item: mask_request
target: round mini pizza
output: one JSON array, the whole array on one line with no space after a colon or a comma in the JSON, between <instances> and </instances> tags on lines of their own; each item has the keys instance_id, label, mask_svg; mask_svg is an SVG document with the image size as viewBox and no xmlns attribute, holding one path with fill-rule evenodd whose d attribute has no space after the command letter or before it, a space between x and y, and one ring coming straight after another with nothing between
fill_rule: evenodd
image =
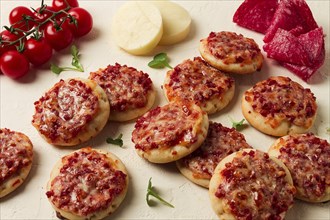
<instances>
[{"instance_id":1,"label":"round mini pizza","mask_svg":"<svg viewBox=\"0 0 330 220\"><path fill-rule=\"evenodd\" d=\"M211 32L207 38L200 40L200 45L199 50L201 55L209 64L218 69L229 73L244 74L249 74L261 69L263 61L263 57L259 48L259 47L253 39L244 37L242 34L237 34L233 32L222 31L220 32Z\"/></svg>"},{"instance_id":2,"label":"round mini pizza","mask_svg":"<svg viewBox=\"0 0 330 220\"><path fill-rule=\"evenodd\" d=\"M44 139L51 144L61 146L71 146L79 144L86 141L95 136L101 131L106 124L108 120L110 112L110 107L105 91L92 80L78 78L74 79L61 80L57 83L49 90L39 100L34 103L35 107L35 113L33 117L32 124L39 132Z\"/></svg>"},{"instance_id":3,"label":"round mini pizza","mask_svg":"<svg viewBox=\"0 0 330 220\"><path fill-rule=\"evenodd\" d=\"M292 179L289 172L283 163L275 158L271 158L268 154L257 150L249 149L245 149L234 153L226 157L218 164L210 181L209 192L211 203L213 209L220 219L230 220L233 219L284 219L285 214L293 204L296 190L292 183Z\"/></svg>"},{"instance_id":4,"label":"round mini pizza","mask_svg":"<svg viewBox=\"0 0 330 220\"><path fill-rule=\"evenodd\" d=\"M233 128L228 128L219 123L210 121L209 126L208 133L206 138L202 145L195 151L191 154L175 162L181 173L186 177L193 182L206 188L210 187L209 186L209 182L218 163L224 158L234 152L251 147L246 141L244 137L241 133L237 131Z\"/></svg>"},{"instance_id":5,"label":"round mini pizza","mask_svg":"<svg viewBox=\"0 0 330 220\"><path fill-rule=\"evenodd\" d=\"M164 106L153 109L145 114L136 121L135 128L132 133L132 140L135 145L135 148L139 156L146 159L151 162L156 163L166 163L175 161L195 151L202 143L206 139L209 123L207 115L200 107L193 103L189 102L172 102Z\"/></svg>"},{"instance_id":6,"label":"round mini pizza","mask_svg":"<svg viewBox=\"0 0 330 220\"><path fill-rule=\"evenodd\" d=\"M153 105L155 100L156 92L154 89L152 81L147 74L132 67L130 67L116 63L115 65L108 65L107 68L100 69L96 72L92 72L89 78L95 81L103 88L107 95L110 104L111 112L109 119L113 121L126 121L134 119L142 115L150 109Z\"/></svg>"},{"instance_id":7,"label":"round mini pizza","mask_svg":"<svg viewBox=\"0 0 330 220\"><path fill-rule=\"evenodd\" d=\"M30 140L27 136L22 133L3 128L4 129L0 129L0 198L1 198L12 192L22 184L28 175L31 169L33 160L33 146Z\"/></svg>"},{"instance_id":8,"label":"round mini pizza","mask_svg":"<svg viewBox=\"0 0 330 220\"><path fill-rule=\"evenodd\" d=\"M165 82L163 87L167 98L170 101L179 101L188 100L194 102L202 108L202 110L210 114L214 113L224 108L230 102L234 95L235 89L235 84L234 79L225 75L225 74L209 65L200 57L196 57L192 60L186 60L184 61L173 69L167 72Z\"/></svg>"},{"instance_id":9,"label":"round mini pizza","mask_svg":"<svg viewBox=\"0 0 330 220\"><path fill-rule=\"evenodd\" d=\"M304 133L309 130L315 121L317 109L316 98L310 89L306 89L296 82L292 81L290 78L281 76L276 76L260 82L245 92L242 99L242 110L243 114L250 124L263 133L275 136L283 136L289 134Z\"/></svg>"},{"instance_id":10,"label":"round mini pizza","mask_svg":"<svg viewBox=\"0 0 330 220\"><path fill-rule=\"evenodd\" d=\"M315 136L311 133L303 134L288 135L280 138L273 144L269 150L269 154L281 160L287 167L291 173L294 185L297 190L296 198L310 202L324 202L330 200L330 164L329 160L330 156L330 145L328 141Z\"/></svg>"},{"instance_id":11,"label":"round mini pizza","mask_svg":"<svg viewBox=\"0 0 330 220\"><path fill-rule=\"evenodd\" d=\"M47 185L47 190L46 194L58 217L62 219L101 219L113 213L119 206L125 197L127 192L129 180L125 165L114 154L107 152L86 147L71 153L61 158L56 164L51 172L50 179Z\"/></svg>"}]
</instances>

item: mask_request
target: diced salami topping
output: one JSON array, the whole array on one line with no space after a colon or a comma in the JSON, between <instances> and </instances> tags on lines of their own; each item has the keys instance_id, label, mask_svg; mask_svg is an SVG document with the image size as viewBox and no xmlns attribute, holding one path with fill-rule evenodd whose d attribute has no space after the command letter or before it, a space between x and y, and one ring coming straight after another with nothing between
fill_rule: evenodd
<instances>
[{"instance_id":1,"label":"diced salami topping","mask_svg":"<svg viewBox=\"0 0 330 220\"><path fill-rule=\"evenodd\" d=\"M145 107L148 101L147 98L148 93L152 90L152 82L147 73L139 71L132 67L128 67L127 65L121 65L117 63L114 65L109 65L104 69L96 72L92 72L89 78L97 82L105 91L108 97L110 103L110 107L111 111L124 111L132 109Z\"/></svg>"},{"instance_id":2,"label":"diced salami topping","mask_svg":"<svg viewBox=\"0 0 330 220\"><path fill-rule=\"evenodd\" d=\"M132 134L132 140L135 144L135 148L144 151L148 151L155 149L169 148L179 144L183 146L188 146L197 141L197 132L200 131L195 129L196 123L199 125L199 119L202 118L203 112L194 109L190 103L174 103L174 102L162 107L158 107L150 111L136 121L135 128Z\"/></svg>"},{"instance_id":3,"label":"diced salami topping","mask_svg":"<svg viewBox=\"0 0 330 220\"><path fill-rule=\"evenodd\" d=\"M30 141L26 136L21 133L12 131L8 129L4 128L5 129L0 129L0 192L2 189L2 185L9 179L14 176L20 175L21 170L27 166L31 165L33 156L32 145ZM18 184L19 182L15 183Z\"/></svg>"},{"instance_id":4,"label":"diced salami topping","mask_svg":"<svg viewBox=\"0 0 330 220\"><path fill-rule=\"evenodd\" d=\"M216 197L223 199L226 205L235 219L243 220L244 219L282 219L283 213L285 213L293 203L293 198L296 191L294 187L288 182L285 170L275 162L269 158L268 154L258 151L243 152L238 152L231 162L226 163L224 168L220 171L220 173L222 180L215 194Z\"/></svg>"},{"instance_id":5,"label":"diced salami topping","mask_svg":"<svg viewBox=\"0 0 330 220\"><path fill-rule=\"evenodd\" d=\"M41 134L52 140L62 139L63 140L69 140L77 136L81 130L85 128L88 122L90 122L97 113L99 109L98 97L93 92L91 88L85 83L79 80L71 79L68 81L61 80L50 89L45 95L35 102L35 114L33 118L32 124L37 127Z\"/></svg>"},{"instance_id":6,"label":"diced salami topping","mask_svg":"<svg viewBox=\"0 0 330 220\"><path fill-rule=\"evenodd\" d=\"M266 34L264 38L264 42L270 42L273 38L278 28L280 28L289 31L294 28L301 27L302 29L302 33L306 33L318 27L316 22L313 17L313 15L305 0L281 0L275 13L273 19L269 28L268 29Z\"/></svg>"},{"instance_id":7,"label":"diced salami topping","mask_svg":"<svg viewBox=\"0 0 330 220\"><path fill-rule=\"evenodd\" d=\"M255 58L259 55L260 51L259 47L253 39L244 37L242 34L237 34L233 32L222 31L220 32L211 32L207 39L207 45L209 50L211 54L221 60L226 64L236 63L251 64Z\"/></svg>"},{"instance_id":8,"label":"diced salami topping","mask_svg":"<svg viewBox=\"0 0 330 220\"><path fill-rule=\"evenodd\" d=\"M275 12L278 6L278 0L245 0L240 6L237 10L234 15L233 20L236 23L240 26L265 34L270 25L273 18Z\"/></svg>"},{"instance_id":9,"label":"diced salami topping","mask_svg":"<svg viewBox=\"0 0 330 220\"><path fill-rule=\"evenodd\" d=\"M82 149L62 158L62 166L60 169L59 174L50 182L50 189L46 193L47 196L54 205L63 211L73 213L79 216L83 216L85 217L94 213L105 209L113 202L116 197L122 193L126 186L126 179L127 175L121 171L116 169L113 161L107 158L105 154L98 153L90 148L84 148Z\"/></svg>"},{"instance_id":10,"label":"diced salami topping","mask_svg":"<svg viewBox=\"0 0 330 220\"><path fill-rule=\"evenodd\" d=\"M267 119L266 122L274 128L278 127L282 122L284 120L299 126L307 128L311 126L317 110L316 99L310 89L305 89L299 84L286 77L272 77L264 81L258 83L251 89L245 92L245 100L251 103L253 109Z\"/></svg>"},{"instance_id":11,"label":"diced salami topping","mask_svg":"<svg viewBox=\"0 0 330 220\"><path fill-rule=\"evenodd\" d=\"M221 160L230 154L239 150L247 148L252 148L247 143L243 135L237 131L233 128L228 128L223 126L219 123L214 122L210 122L207 136L205 140L201 146L195 151L191 154L184 158L183 157L183 162L187 168L193 171L193 175L197 178L204 178L209 179L211 178L216 167Z\"/></svg>"},{"instance_id":12,"label":"diced salami topping","mask_svg":"<svg viewBox=\"0 0 330 220\"><path fill-rule=\"evenodd\" d=\"M208 101L212 101L213 99L222 100L224 96L229 89L234 86L234 80L226 75L220 71L210 66L203 60L199 57L195 57L194 60L186 60L180 64L176 66L173 70L168 72L168 77L169 81L163 86L166 88L166 95L170 101L177 100L181 101L186 100L193 101L203 109L204 106L206 106Z\"/></svg>"},{"instance_id":13,"label":"diced salami topping","mask_svg":"<svg viewBox=\"0 0 330 220\"><path fill-rule=\"evenodd\" d=\"M293 180L295 186L300 189L302 195L301 196L309 200L316 201L325 196L326 192L330 186L330 144L325 140L323 140L315 136L311 133L300 135L290 136L285 140L280 140L281 145L279 158L281 159L291 172Z\"/></svg>"}]
</instances>

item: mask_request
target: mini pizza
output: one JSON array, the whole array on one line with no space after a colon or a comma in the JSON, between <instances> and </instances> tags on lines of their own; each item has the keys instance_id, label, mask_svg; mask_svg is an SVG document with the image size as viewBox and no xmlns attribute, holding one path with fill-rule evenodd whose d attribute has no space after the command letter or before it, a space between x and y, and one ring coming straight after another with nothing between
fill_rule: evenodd
<instances>
[{"instance_id":1,"label":"mini pizza","mask_svg":"<svg viewBox=\"0 0 330 220\"><path fill-rule=\"evenodd\" d=\"M285 214L293 204L296 190L292 183L292 179L289 172L283 163L275 158L271 158L268 154L257 150L249 149L245 149L229 155L218 164L210 181L209 194L212 207L219 218L224 220L243 219L284 219Z\"/></svg>"},{"instance_id":2,"label":"mini pizza","mask_svg":"<svg viewBox=\"0 0 330 220\"><path fill-rule=\"evenodd\" d=\"M186 177L193 182L206 188L210 187L209 186L209 182L217 165L222 159L236 151L247 148L252 148L246 141L244 137L241 133L237 131L233 128L228 128L223 126L219 123L210 121L209 126L208 133L206 138L202 145L195 151L191 154L175 162L181 173Z\"/></svg>"},{"instance_id":3,"label":"mini pizza","mask_svg":"<svg viewBox=\"0 0 330 220\"><path fill-rule=\"evenodd\" d=\"M95 136L101 131L106 124L108 120L110 112L110 106L106 94L101 87L97 85L97 83L91 80L77 78L78 79L61 80L57 83L49 90L39 100L34 103L35 107L35 113L33 117L32 124L46 141L51 144L61 146L71 146L79 144L86 141Z\"/></svg>"},{"instance_id":4,"label":"mini pizza","mask_svg":"<svg viewBox=\"0 0 330 220\"><path fill-rule=\"evenodd\" d=\"M275 136L283 136L289 134L304 133L310 129L315 120L317 109L316 98L310 89L306 89L296 82L292 81L290 78L281 76L276 76L260 82L245 92L242 99L242 110L243 114L250 124L263 133Z\"/></svg>"},{"instance_id":5,"label":"mini pizza","mask_svg":"<svg viewBox=\"0 0 330 220\"><path fill-rule=\"evenodd\" d=\"M194 60L186 60L184 61L173 69L167 72L165 82L163 87L168 101L179 101L188 100L194 102L202 108L202 110L210 114L214 113L224 108L230 102L234 95L235 91L235 84L234 79L230 78L220 71L210 66L203 60L199 57L195 57Z\"/></svg>"},{"instance_id":6,"label":"mini pizza","mask_svg":"<svg viewBox=\"0 0 330 220\"><path fill-rule=\"evenodd\" d=\"M47 190L46 194L52 206L55 210L58 217L62 219L101 219L113 213L119 206L125 197L127 192L129 180L125 165L114 154L107 152L86 147L65 156L60 160L56 164L51 172L50 179L47 185Z\"/></svg>"},{"instance_id":7,"label":"mini pizza","mask_svg":"<svg viewBox=\"0 0 330 220\"><path fill-rule=\"evenodd\" d=\"M263 61L263 57L259 48L259 47L253 39L244 37L243 35L230 32L223 31L221 32L211 32L207 38L201 40L199 50L201 55L209 64L218 69L229 73L242 74L249 74L261 69Z\"/></svg>"},{"instance_id":8,"label":"mini pizza","mask_svg":"<svg viewBox=\"0 0 330 220\"><path fill-rule=\"evenodd\" d=\"M311 133L306 134L302 134L288 135L280 138L273 144L269 150L269 154L281 160L287 167L291 173L294 185L297 190L296 198L310 202L324 202L330 200L330 165L329 161L330 155L330 145L328 141L315 136Z\"/></svg>"},{"instance_id":9,"label":"mini pizza","mask_svg":"<svg viewBox=\"0 0 330 220\"><path fill-rule=\"evenodd\" d=\"M189 102L172 102L164 106L155 108L145 114L136 121L135 128L132 133L132 140L135 145L135 148L139 156L146 159L151 162L156 163L166 163L175 161L195 151L202 143L206 137L209 124L207 115L200 107L193 103Z\"/></svg>"},{"instance_id":10,"label":"mini pizza","mask_svg":"<svg viewBox=\"0 0 330 220\"><path fill-rule=\"evenodd\" d=\"M27 177L31 169L33 160L33 146L30 140L27 136L22 133L3 128L4 129L0 129L0 199L13 191L21 185Z\"/></svg>"},{"instance_id":11,"label":"mini pizza","mask_svg":"<svg viewBox=\"0 0 330 220\"><path fill-rule=\"evenodd\" d=\"M153 105L155 100L156 92L154 89L152 81L147 74L132 67L130 67L116 63L114 66L110 65L103 69L100 69L96 72L92 72L89 78L95 81L103 88L107 95L110 104L111 112L109 119L115 121L126 121L134 119L146 113Z\"/></svg>"}]
</instances>

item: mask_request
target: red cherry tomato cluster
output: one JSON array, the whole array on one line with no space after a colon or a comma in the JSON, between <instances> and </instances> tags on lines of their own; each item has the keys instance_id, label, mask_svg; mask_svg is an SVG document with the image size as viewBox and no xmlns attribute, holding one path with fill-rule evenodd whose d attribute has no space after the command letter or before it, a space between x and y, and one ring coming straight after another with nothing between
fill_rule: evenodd
<instances>
[{"instance_id":1,"label":"red cherry tomato cluster","mask_svg":"<svg viewBox=\"0 0 330 220\"><path fill-rule=\"evenodd\" d=\"M31 10L27 7L23 6L19 6L13 9L9 15L9 21L11 26L0 32L0 70L3 74L15 79L23 76L29 71L30 65L39 66L47 62L52 58L53 50L58 51L68 47L73 41L76 38L82 37L91 31L93 24L93 19L89 12L80 7L77 0L53 0L52 5L50 6L43 5L35 10Z\"/></svg>"}]
</instances>

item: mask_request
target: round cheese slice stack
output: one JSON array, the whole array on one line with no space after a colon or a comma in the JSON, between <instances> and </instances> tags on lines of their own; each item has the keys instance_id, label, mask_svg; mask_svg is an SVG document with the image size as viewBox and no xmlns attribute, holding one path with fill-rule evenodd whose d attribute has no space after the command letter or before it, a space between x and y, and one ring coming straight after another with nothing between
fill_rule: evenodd
<instances>
[{"instance_id":1,"label":"round cheese slice stack","mask_svg":"<svg viewBox=\"0 0 330 220\"><path fill-rule=\"evenodd\" d=\"M112 22L112 34L118 46L127 52L136 55L142 55L147 54L153 50L158 44L165 45L169 45L177 43L186 38L190 30L191 18L188 12L178 4L168 1L130 1L121 6L121 7L114 16Z\"/></svg>"}]
</instances>

